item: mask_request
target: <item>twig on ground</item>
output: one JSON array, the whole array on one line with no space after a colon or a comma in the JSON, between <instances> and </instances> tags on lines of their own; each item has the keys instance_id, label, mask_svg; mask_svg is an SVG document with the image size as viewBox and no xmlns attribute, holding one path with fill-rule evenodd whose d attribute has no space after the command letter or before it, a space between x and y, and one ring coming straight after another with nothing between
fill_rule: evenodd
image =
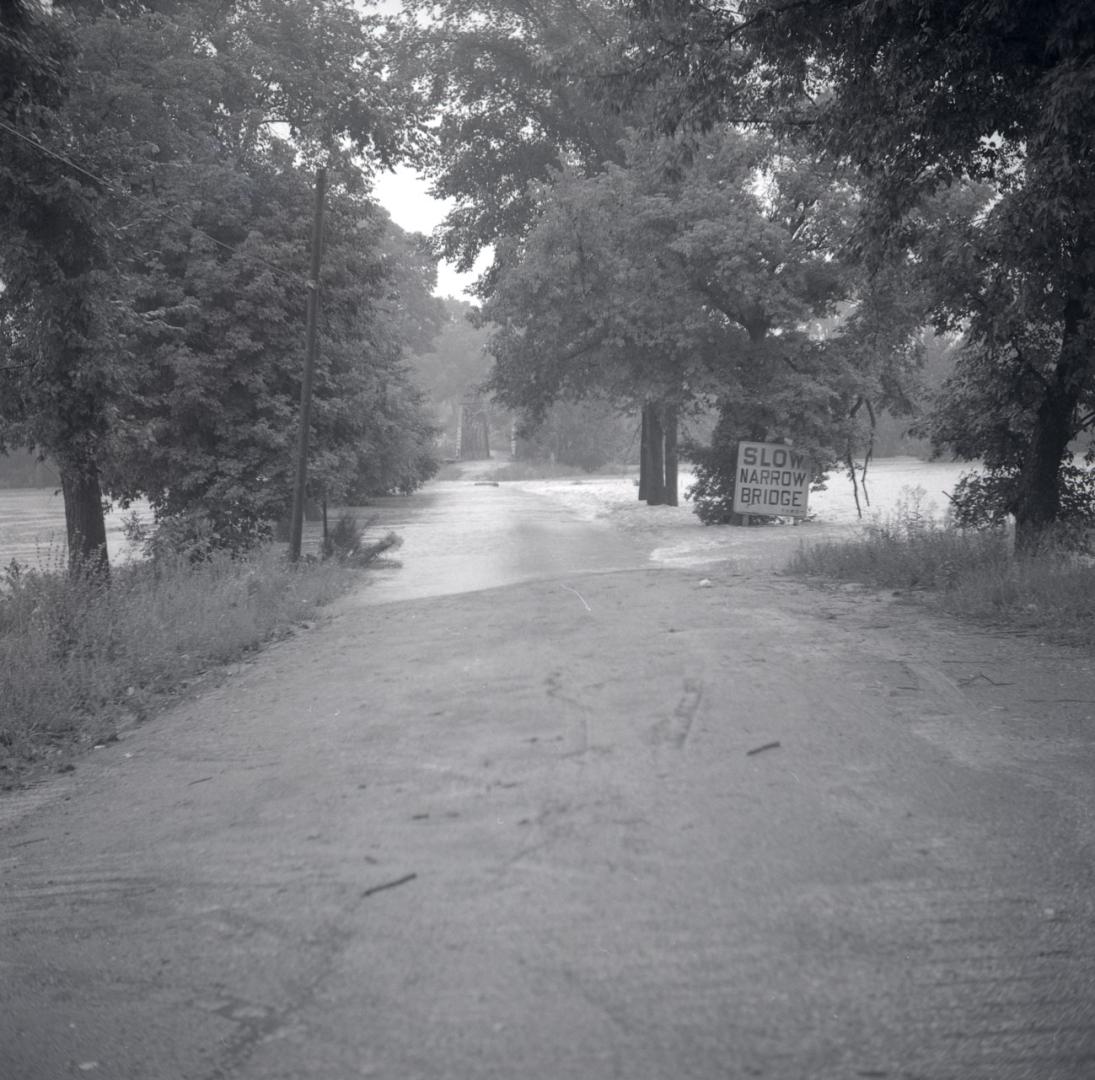
<instances>
[{"instance_id":1,"label":"twig on ground","mask_svg":"<svg viewBox=\"0 0 1095 1080\"><path fill-rule=\"evenodd\" d=\"M592 609L580 592L572 587L563 583L562 587L575 594L580 600L587 611L591 613Z\"/></svg>"},{"instance_id":2,"label":"twig on ground","mask_svg":"<svg viewBox=\"0 0 1095 1080\"><path fill-rule=\"evenodd\" d=\"M780 748L781 744L778 740L761 745L746 752L746 756L753 756L772 749Z\"/></svg>"},{"instance_id":3,"label":"twig on ground","mask_svg":"<svg viewBox=\"0 0 1095 1080\"><path fill-rule=\"evenodd\" d=\"M413 872L400 878L373 886L363 891L361 894L362 899L369 897L379 892L397 887L407 883L417 878L417 873Z\"/></svg>"},{"instance_id":4,"label":"twig on ground","mask_svg":"<svg viewBox=\"0 0 1095 1080\"><path fill-rule=\"evenodd\" d=\"M983 681L993 686L998 687L1012 686L1015 683L997 681L986 675L982 672L979 672L969 677L957 680L958 685L964 687L968 686L979 680Z\"/></svg>"}]
</instances>

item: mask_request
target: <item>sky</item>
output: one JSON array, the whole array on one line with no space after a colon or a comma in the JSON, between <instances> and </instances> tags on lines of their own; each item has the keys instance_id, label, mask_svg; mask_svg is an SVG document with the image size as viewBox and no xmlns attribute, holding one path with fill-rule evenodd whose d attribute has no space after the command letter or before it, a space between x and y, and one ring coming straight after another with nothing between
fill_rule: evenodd
<instances>
[{"instance_id":1,"label":"sky","mask_svg":"<svg viewBox=\"0 0 1095 1080\"><path fill-rule=\"evenodd\" d=\"M374 193L377 200L389 213L396 224L406 231L430 234L446 215L448 204L429 196L426 182L407 166L397 166L393 172L383 172L374 179ZM443 262L438 266L438 281L435 293L440 296L454 296L461 299L472 299L463 292L478 277L478 270L468 274L459 274L451 264ZM483 259L476 265L482 267Z\"/></svg>"}]
</instances>

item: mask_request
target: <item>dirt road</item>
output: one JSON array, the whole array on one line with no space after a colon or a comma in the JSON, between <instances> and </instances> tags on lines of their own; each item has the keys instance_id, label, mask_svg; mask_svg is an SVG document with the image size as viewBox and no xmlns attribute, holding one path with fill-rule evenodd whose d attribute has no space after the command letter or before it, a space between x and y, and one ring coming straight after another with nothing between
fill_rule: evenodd
<instances>
[{"instance_id":1,"label":"dirt road","mask_svg":"<svg viewBox=\"0 0 1095 1080\"><path fill-rule=\"evenodd\" d=\"M930 1080L1088 1080L1095 1075L1095 670L1087 656L928 618L898 598L815 588L729 563L674 570L649 563L638 539L568 517L530 494L468 485L434 489L404 523L405 565L341 604L331 620L264 653L217 688L150 722L43 787L0 803L0 1075L6 1080L351 1080L610 1080L845 1080L859 1076Z\"/></svg>"}]
</instances>

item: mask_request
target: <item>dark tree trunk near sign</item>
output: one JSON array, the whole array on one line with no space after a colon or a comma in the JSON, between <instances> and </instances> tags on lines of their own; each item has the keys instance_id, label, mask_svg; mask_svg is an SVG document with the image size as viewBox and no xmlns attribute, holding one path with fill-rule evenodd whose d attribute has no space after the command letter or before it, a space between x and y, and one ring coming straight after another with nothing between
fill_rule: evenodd
<instances>
[{"instance_id":1,"label":"dark tree trunk near sign","mask_svg":"<svg viewBox=\"0 0 1095 1080\"><path fill-rule=\"evenodd\" d=\"M95 574L101 576L109 575L103 496L98 472L94 465L89 463L78 469L66 464L60 472L65 511L69 569L72 574Z\"/></svg>"},{"instance_id":2,"label":"dark tree trunk near sign","mask_svg":"<svg viewBox=\"0 0 1095 1080\"><path fill-rule=\"evenodd\" d=\"M652 505L678 505L678 420L675 406L658 403L646 403L641 412L639 500Z\"/></svg>"},{"instance_id":3,"label":"dark tree trunk near sign","mask_svg":"<svg viewBox=\"0 0 1095 1080\"><path fill-rule=\"evenodd\" d=\"M1058 519L1061 501L1061 466L1075 430L1076 411L1087 381L1089 360L1084 351L1084 337L1080 329L1084 311L1083 302L1074 299L1065 304L1064 330L1059 356L1052 376L1046 381L1033 428L1029 450L1020 470L1013 509L1016 520L1016 552L1031 553L1038 549L1044 531Z\"/></svg>"},{"instance_id":4,"label":"dark tree trunk near sign","mask_svg":"<svg viewBox=\"0 0 1095 1080\"><path fill-rule=\"evenodd\" d=\"M646 483L641 485L645 490L645 500L650 506L661 505L665 502L665 441L660 406L654 403L650 403L643 407L646 433L644 462L646 474Z\"/></svg>"},{"instance_id":5,"label":"dark tree trunk near sign","mask_svg":"<svg viewBox=\"0 0 1095 1080\"><path fill-rule=\"evenodd\" d=\"M675 405L666 405L664 413L664 463L665 485L665 503L670 506L677 506L679 502L678 490L679 486L678 439L678 413Z\"/></svg>"}]
</instances>

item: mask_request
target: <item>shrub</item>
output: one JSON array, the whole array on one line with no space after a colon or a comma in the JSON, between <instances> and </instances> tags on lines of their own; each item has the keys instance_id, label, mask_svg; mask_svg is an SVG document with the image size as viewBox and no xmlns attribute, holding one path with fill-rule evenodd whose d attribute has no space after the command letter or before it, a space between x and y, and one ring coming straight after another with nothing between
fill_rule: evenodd
<instances>
[{"instance_id":1,"label":"shrub","mask_svg":"<svg viewBox=\"0 0 1095 1080\"><path fill-rule=\"evenodd\" d=\"M962 475L952 495L952 511L955 523L958 527L978 529L996 527L1006 523L1016 504L1019 474L1018 468L1000 468ZM1089 534L1095 527L1095 471L1076 465L1070 457L1060 468L1061 499L1057 527L1048 531L1046 542L1055 547L1072 544L1079 550L1087 550L1091 545Z\"/></svg>"},{"instance_id":2,"label":"shrub","mask_svg":"<svg viewBox=\"0 0 1095 1080\"><path fill-rule=\"evenodd\" d=\"M367 544L365 540L365 533L372 521L361 523L351 511L343 511L329 529L323 543L322 557L357 566L364 566L378 558L382 553L397 547L401 544L401 538L390 532L378 540Z\"/></svg>"},{"instance_id":3,"label":"shrub","mask_svg":"<svg viewBox=\"0 0 1095 1080\"><path fill-rule=\"evenodd\" d=\"M144 557L155 562L181 555L192 563L212 558L215 552L227 552L234 555L242 555L254 550L272 537L272 526L245 515L236 517L222 515L214 516L203 510L189 510L160 517L151 525L143 521L134 513L125 518L123 524L124 535L129 542L139 547Z\"/></svg>"},{"instance_id":4,"label":"shrub","mask_svg":"<svg viewBox=\"0 0 1095 1080\"><path fill-rule=\"evenodd\" d=\"M704 525L728 524L740 521L740 516L733 512L735 481L736 441L731 452L715 448L689 447L688 454L692 461L695 480L684 492L685 498L692 502L695 513Z\"/></svg>"}]
</instances>

